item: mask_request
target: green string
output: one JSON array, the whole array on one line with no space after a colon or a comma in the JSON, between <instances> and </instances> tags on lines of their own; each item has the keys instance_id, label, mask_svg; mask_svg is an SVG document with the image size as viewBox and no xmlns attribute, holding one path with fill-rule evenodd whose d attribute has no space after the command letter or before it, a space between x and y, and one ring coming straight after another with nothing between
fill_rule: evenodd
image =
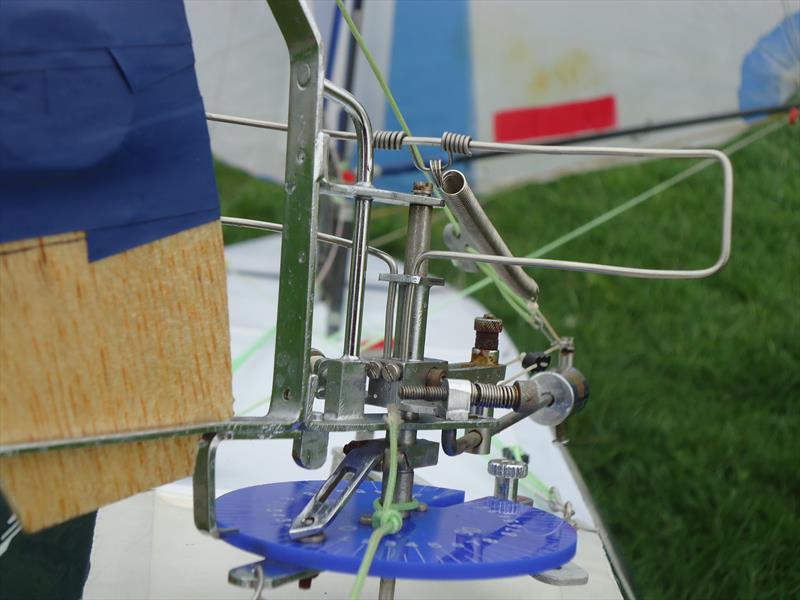
<instances>
[{"instance_id":1,"label":"green string","mask_svg":"<svg viewBox=\"0 0 800 600\"><path fill-rule=\"evenodd\" d=\"M384 536L396 533L401 529L403 522L402 510L415 510L419 504L416 499L409 502L392 504L395 492L398 466L398 440L401 418L396 406L390 406L386 419L389 439L389 471L384 492L384 504L375 499L374 506L375 511L372 516L372 525L374 529L371 535L350 594L350 600L357 600L360 595L380 542Z\"/></svg>"},{"instance_id":2,"label":"green string","mask_svg":"<svg viewBox=\"0 0 800 600\"><path fill-rule=\"evenodd\" d=\"M413 135L399 107L387 82L361 34L344 5L342 0L337 0L337 5L353 36L358 46L368 63L386 98L401 128L409 136ZM448 219L455 229L456 235L460 233L459 224L450 210L445 205L444 212ZM412 144L410 147L413 154L419 164L424 164L422 156L417 145ZM423 172L429 183L434 183L428 172Z\"/></svg>"}]
</instances>

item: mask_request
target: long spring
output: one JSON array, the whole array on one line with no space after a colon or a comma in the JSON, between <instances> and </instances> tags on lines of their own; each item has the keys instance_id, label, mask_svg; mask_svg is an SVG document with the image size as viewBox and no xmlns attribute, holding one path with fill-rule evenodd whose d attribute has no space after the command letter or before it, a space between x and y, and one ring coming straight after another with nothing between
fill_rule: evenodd
<instances>
[{"instance_id":1,"label":"long spring","mask_svg":"<svg viewBox=\"0 0 800 600\"><path fill-rule=\"evenodd\" d=\"M518 409L520 401L520 390L515 386L500 386L492 384L474 383L472 404L480 407Z\"/></svg>"}]
</instances>

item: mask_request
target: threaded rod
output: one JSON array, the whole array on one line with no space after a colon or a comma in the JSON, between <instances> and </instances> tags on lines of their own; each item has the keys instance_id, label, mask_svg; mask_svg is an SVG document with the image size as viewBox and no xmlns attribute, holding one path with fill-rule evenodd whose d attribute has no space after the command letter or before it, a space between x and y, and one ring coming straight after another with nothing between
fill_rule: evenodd
<instances>
[{"instance_id":1,"label":"threaded rod","mask_svg":"<svg viewBox=\"0 0 800 600\"><path fill-rule=\"evenodd\" d=\"M433 386L411 385L401 385L398 392L400 399L416 399L432 401L443 401L447 399L448 395L448 388L444 386L435 387Z\"/></svg>"}]
</instances>

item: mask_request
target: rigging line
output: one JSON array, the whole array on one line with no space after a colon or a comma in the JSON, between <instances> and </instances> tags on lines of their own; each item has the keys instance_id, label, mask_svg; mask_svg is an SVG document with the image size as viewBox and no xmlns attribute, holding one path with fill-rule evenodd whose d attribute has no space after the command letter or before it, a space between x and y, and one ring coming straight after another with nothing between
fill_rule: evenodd
<instances>
[{"instance_id":1,"label":"rigging line","mask_svg":"<svg viewBox=\"0 0 800 600\"><path fill-rule=\"evenodd\" d=\"M660 183L639 195L574 229L526 256L528 258L538 258L558 248L618 216L713 164L713 161L707 160L695 164L665 181ZM760 128L755 132L738 140L722 150L727 154L731 155L774 132L785 124L785 120L779 120ZM429 315L442 310L453 303L473 294L491 283L491 279L487 277L474 283L439 305L432 306Z\"/></svg>"},{"instance_id":2,"label":"rigging line","mask_svg":"<svg viewBox=\"0 0 800 600\"><path fill-rule=\"evenodd\" d=\"M797 106L797 102L789 100L786 104L707 115L685 119L664 122L619 129L612 131L562 138L544 140L536 144L547 146L564 146L620 137L639 135L659 131L706 124L726 120L756 116L768 116L774 114L786 113ZM490 150L473 154L472 156L454 156L454 164L461 164L483 159L504 156L507 152L503 150ZM380 172L384 175L392 175L413 172L416 168L412 164L383 167ZM533 145L521 141L520 145Z\"/></svg>"},{"instance_id":3,"label":"rigging line","mask_svg":"<svg viewBox=\"0 0 800 600\"><path fill-rule=\"evenodd\" d=\"M389 86L358 28L348 12L342 0L336 0L337 5L350 30L352 35L368 63L394 114L403 131L411 137L411 131L399 107ZM445 215L455 228L457 232L461 230L453 214L447 207L443 207ZM419 164L424 164L421 153L417 145L410 144L411 151ZM424 171L424 175L429 183L434 183L430 173Z\"/></svg>"},{"instance_id":4,"label":"rigging line","mask_svg":"<svg viewBox=\"0 0 800 600\"><path fill-rule=\"evenodd\" d=\"M346 9L342 0L336 0L339 9L359 47L371 68L391 107L394 114L406 135L411 136L410 128L404 118L389 86L381 72L358 28ZM460 225L455 217L448 207L444 206L443 211L453 227L456 235L460 235ZM411 150L418 163L423 164L421 153L416 145L410 144ZM434 183L430 172L423 172L429 183ZM514 303L504 294L505 300L513 307ZM440 196L438 186L433 185L436 195ZM508 293L512 297L517 295L510 289ZM540 312L537 307L536 312Z\"/></svg>"}]
</instances>

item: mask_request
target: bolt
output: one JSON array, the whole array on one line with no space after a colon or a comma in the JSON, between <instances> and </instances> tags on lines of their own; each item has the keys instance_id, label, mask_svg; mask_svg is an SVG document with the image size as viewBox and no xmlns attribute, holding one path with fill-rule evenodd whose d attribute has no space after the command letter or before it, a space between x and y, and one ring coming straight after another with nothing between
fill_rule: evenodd
<instances>
[{"instance_id":1,"label":"bolt","mask_svg":"<svg viewBox=\"0 0 800 600\"><path fill-rule=\"evenodd\" d=\"M360 524L365 525L369 525L372 523L372 519L371 515L367 514L365 514L360 516L359 520Z\"/></svg>"},{"instance_id":2,"label":"bolt","mask_svg":"<svg viewBox=\"0 0 800 600\"><path fill-rule=\"evenodd\" d=\"M429 507L428 504L420 502L417 507L417 511L422 512L427 512Z\"/></svg>"},{"instance_id":3,"label":"bolt","mask_svg":"<svg viewBox=\"0 0 800 600\"><path fill-rule=\"evenodd\" d=\"M402 375L402 370L401 366L395 363L387 363L382 366L381 374L385 380L391 382L396 381L400 379Z\"/></svg>"},{"instance_id":4,"label":"bolt","mask_svg":"<svg viewBox=\"0 0 800 600\"><path fill-rule=\"evenodd\" d=\"M381 375L381 364L377 361L370 361L366 367L366 371L368 376L373 379L378 379Z\"/></svg>"},{"instance_id":5,"label":"bolt","mask_svg":"<svg viewBox=\"0 0 800 600\"><path fill-rule=\"evenodd\" d=\"M516 501L518 489L518 480L527 476L528 470L528 465L520 461L505 459L492 459L488 465L488 472L495 477L494 497L502 499Z\"/></svg>"}]
</instances>

